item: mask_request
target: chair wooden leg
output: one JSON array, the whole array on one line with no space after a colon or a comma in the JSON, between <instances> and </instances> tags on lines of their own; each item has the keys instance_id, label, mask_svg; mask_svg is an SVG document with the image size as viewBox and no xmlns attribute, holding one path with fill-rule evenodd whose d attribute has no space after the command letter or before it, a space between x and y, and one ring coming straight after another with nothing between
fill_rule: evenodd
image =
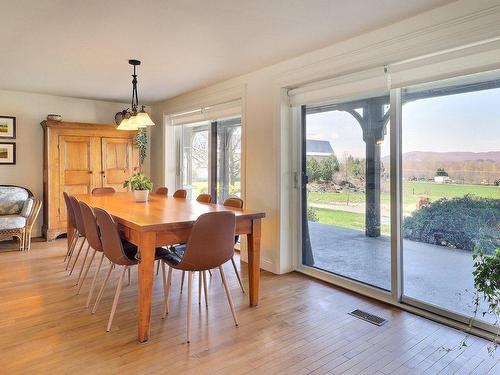
<instances>
[{"instance_id":1,"label":"chair wooden leg","mask_svg":"<svg viewBox=\"0 0 500 375\"><path fill-rule=\"evenodd\" d=\"M88 243L83 260L82 264L81 265L80 270L78 274L77 282L76 282L75 286L79 284L83 273L84 268L86 264L86 263L90 248L90 244Z\"/></svg>"},{"instance_id":2,"label":"chair wooden leg","mask_svg":"<svg viewBox=\"0 0 500 375\"><path fill-rule=\"evenodd\" d=\"M167 293L167 285L165 268L165 264L162 260L161 262L162 276L162 281L164 297L163 306L163 312L162 319L165 319L167 312L166 313Z\"/></svg>"},{"instance_id":3,"label":"chair wooden leg","mask_svg":"<svg viewBox=\"0 0 500 375\"><path fill-rule=\"evenodd\" d=\"M27 250L30 251L31 249L31 244L32 230L30 229L27 234L27 239L28 243Z\"/></svg>"},{"instance_id":4,"label":"chair wooden leg","mask_svg":"<svg viewBox=\"0 0 500 375\"><path fill-rule=\"evenodd\" d=\"M191 331L191 325L192 305L192 291L193 273L192 271L188 271L188 298L187 319L187 343L190 343Z\"/></svg>"},{"instance_id":5,"label":"chair wooden leg","mask_svg":"<svg viewBox=\"0 0 500 375\"><path fill-rule=\"evenodd\" d=\"M109 332L111 327L112 323L116 310L116 309L119 299L121 293L123 280L125 273L129 267L127 266L123 266L120 276L115 294L111 311L107 327L107 332Z\"/></svg>"},{"instance_id":6,"label":"chair wooden leg","mask_svg":"<svg viewBox=\"0 0 500 375\"><path fill-rule=\"evenodd\" d=\"M79 295L79 294L84 283L86 279L87 275L95 257L96 253L96 252L93 248L92 250L92 254L89 262L84 272L80 283L79 284L78 289L76 294Z\"/></svg>"},{"instance_id":7,"label":"chair wooden leg","mask_svg":"<svg viewBox=\"0 0 500 375\"><path fill-rule=\"evenodd\" d=\"M77 252L72 266L70 271L69 275L71 275L77 262L82 249L84 244L85 244L86 240L85 238L84 238L79 248L78 252Z\"/></svg>"},{"instance_id":8,"label":"chair wooden leg","mask_svg":"<svg viewBox=\"0 0 500 375\"><path fill-rule=\"evenodd\" d=\"M203 282L204 288L205 302L207 309L208 307L208 295L207 282L206 271L202 271Z\"/></svg>"},{"instance_id":9,"label":"chair wooden leg","mask_svg":"<svg viewBox=\"0 0 500 375\"><path fill-rule=\"evenodd\" d=\"M230 307L233 317L236 326L238 326L239 325L234 307L232 299L229 288L228 287L224 272L222 266L219 266L219 271L220 269L221 276L226 293L227 297Z\"/></svg>"},{"instance_id":10,"label":"chair wooden leg","mask_svg":"<svg viewBox=\"0 0 500 375\"><path fill-rule=\"evenodd\" d=\"M25 233L24 232L17 236L18 240L19 251L24 251L25 249L25 244L24 246L25 239L24 241L25 235Z\"/></svg>"},{"instance_id":11,"label":"chair wooden leg","mask_svg":"<svg viewBox=\"0 0 500 375\"><path fill-rule=\"evenodd\" d=\"M104 291L104 290L109 279L111 273L113 269L113 265L112 264L109 268L108 273L107 273L100 290L93 308L91 312L93 314L95 314L96 311L99 303L103 295Z\"/></svg>"},{"instance_id":12,"label":"chair wooden leg","mask_svg":"<svg viewBox=\"0 0 500 375\"><path fill-rule=\"evenodd\" d=\"M70 242L70 246L68 248L66 255L64 259L64 262L68 261L69 262L76 246L79 238L79 235L77 231L75 230L73 234L73 236Z\"/></svg>"},{"instance_id":13,"label":"chair wooden leg","mask_svg":"<svg viewBox=\"0 0 500 375\"><path fill-rule=\"evenodd\" d=\"M185 271L182 271L181 280L180 290L180 294L182 294L183 290L184 281L185 277Z\"/></svg>"},{"instance_id":14,"label":"chair wooden leg","mask_svg":"<svg viewBox=\"0 0 500 375\"><path fill-rule=\"evenodd\" d=\"M198 273L198 304L201 305L202 295L202 273L200 270Z\"/></svg>"},{"instance_id":15,"label":"chair wooden leg","mask_svg":"<svg viewBox=\"0 0 500 375\"><path fill-rule=\"evenodd\" d=\"M231 261L235 272L241 289L244 294L246 294L245 288L244 287L238 270L236 264L234 260L234 256L233 258L232 256Z\"/></svg>"},{"instance_id":16,"label":"chair wooden leg","mask_svg":"<svg viewBox=\"0 0 500 375\"><path fill-rule=\"evenodd\" d=\"M93 279L91 285L87 299L86 304L86 308L88 308L90 304L93 293L98 275L99 272L103 262L105 256L104 253L102 253L101 258L99 262L98 266Z\"/></svg>"},{"instance_id":17,"label":"chair wooden leg","mask_svg":"<svg viewBox=\"0 0 500 375\"><path fill-rule=\"evenodd\" d=\"M160 267L160 263L162 263L162 260L158 260L157 263L156 275L160 274L159 273Z\"/></svg>"},{"instance_id":18,"label":"chair wooden leg","mask_svg":"<svg viewBox=\"0 0 500 375\"><path fill-rule=\"evenodd\" d=\"M164 286L164 296L163 313L162 318L165 319L167 314L169 313L169 297L171 284L172 272L173 271L172 267L169 267L168 273L168 277L165 281L165 264L162 260L163 288Z\"/></svg>"}]
</instances>

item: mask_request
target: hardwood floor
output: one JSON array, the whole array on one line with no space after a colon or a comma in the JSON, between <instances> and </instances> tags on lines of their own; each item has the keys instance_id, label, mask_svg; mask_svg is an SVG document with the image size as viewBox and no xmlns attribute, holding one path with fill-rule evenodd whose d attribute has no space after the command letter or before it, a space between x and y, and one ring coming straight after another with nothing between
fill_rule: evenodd
<instances>
[{"instance_id":1,"label":"hardwood floor","mask_svg":"<svg viewBox=\"0 0 500 375\"><path fill-rule=\"evenodd\" d=\"M500 351L489 357L486 348L488 341L471 337L467 348L448 351L442 347L455 347L463 337L463 333L400 310L316 281L296 273L278 276L262 272L261 304L256 308L248 308L247 297L242 294L231 265L227 264L226 270L241 326L235 328L218 272L209 279L209 310L198 304L198 287L194 288L193 320L191 344L185 344L186 284L183 295L179 294L180 272L174 272L170 302L170 314L162 321L162 285L160 276L155 278L153 301L151 339L147 344L137 344L136 305L136 269L133 269L132 285L124 288L110 333L106 333L106 325L119 272L115 271L97 313L92 316L84 307L90 282L85 285L77 297L74 285L77 275L67 277L63 265L66 240L58 240L52 243L34 242L32 252L0 252L0 374L151 374L155 373L220 374L341 374L438 374L500 374ZM389 319L384 326L378 327L347 315L357 307ZM246 271L244 267L242 275L247 285Z\"/></svg>"}]
</instances>

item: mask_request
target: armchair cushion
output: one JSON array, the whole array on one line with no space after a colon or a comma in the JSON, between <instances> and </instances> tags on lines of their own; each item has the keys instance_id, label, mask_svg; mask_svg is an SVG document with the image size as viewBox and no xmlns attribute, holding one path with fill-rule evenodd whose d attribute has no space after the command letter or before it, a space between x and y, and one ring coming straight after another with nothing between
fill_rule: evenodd
<instances>
[{"instance_id":1,"label":"armchair cushion","mask_svg":"<svg viewBox=\"0 0 500 375\"><path fill-rule=\"evenodd\" d=\"M26 223L26 218L20 215L1 215L0 218L0 231L2 230L6 230L19 229L25 227Z\"/></svg>"},{"instance_id":2,"label":"armchair cushion","mask_svg":"<svg viewBox=\"0 0 500 375\"><path fill-rule=\"evenodd\" d=\"M16 215L20 213L23 207L25 201L29 198L29 194L27 190L19 187L11 186L0 186L0 215Z\"/></svg>"},{"instance_id":3,"label":"armchair cushion","mask_svg":"<svg viewBox=\"0 0 500 375\"><path fill-rule=\"evenodd\" d=\"M32 198L28 198L24 203L22 209L20 213L20 215L26 218L29 216L31 212L33 207L34 201Z\"/></svg>"}]
</instances>

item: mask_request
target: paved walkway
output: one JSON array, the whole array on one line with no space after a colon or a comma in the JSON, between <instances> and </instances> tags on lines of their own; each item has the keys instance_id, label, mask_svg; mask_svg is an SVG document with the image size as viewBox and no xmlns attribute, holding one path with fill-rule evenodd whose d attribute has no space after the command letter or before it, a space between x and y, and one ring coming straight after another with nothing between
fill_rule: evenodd
<instances>
[{"instance_id":1,"label":"paved walkway","mask_svg":"<svg viewBox=\"0 0 500 375\"><path fill-rule=\"evenodd\" d=\"M472 258L470 252L417 242L404 240L403 245L404 277L404 290L406 296L449 309L470 316L473 310L472 300L473 296ZM390 290L390 239L387 235L376 238L365 237L364 232L320 223L309 222L309 228L314 259L314 266L347 277L384 289ZM494 316L488 316L485 320L493 321Z\"/></svg>"}]
</instances>

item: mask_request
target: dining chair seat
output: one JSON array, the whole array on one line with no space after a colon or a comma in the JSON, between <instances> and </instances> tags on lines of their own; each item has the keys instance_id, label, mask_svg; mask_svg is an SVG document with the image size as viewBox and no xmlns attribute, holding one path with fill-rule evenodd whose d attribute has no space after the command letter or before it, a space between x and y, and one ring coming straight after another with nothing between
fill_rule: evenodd
<instances>
[{"instance_id":1,"label":"dining chair seat","mask_svg":"<svg viewBox=\"0 0 500 375\"><path fill-rule=\"evenodd\" d=\"M164 257L165 261L166 261L173 264L174 265L178 265L182 260L183 253L179 255L177 252L172 251L168 251L168 252Z\"/></svg>"},{"instance_id":2,"label":"dining chair seat","mask_svg":"<svg viewBox=\"0 0 500 375\"><path fill-rule=\"evenodd\" d=\"M124 239L122 239L122 244L125 255L129 260L134 261L138 261L137 256L138 251L138 247ZM166 256L168 256L169 252L169 250L165 248L161 247L159 247L155 249L155 260L159 260Z\"/></svg>"}]
</instances>

